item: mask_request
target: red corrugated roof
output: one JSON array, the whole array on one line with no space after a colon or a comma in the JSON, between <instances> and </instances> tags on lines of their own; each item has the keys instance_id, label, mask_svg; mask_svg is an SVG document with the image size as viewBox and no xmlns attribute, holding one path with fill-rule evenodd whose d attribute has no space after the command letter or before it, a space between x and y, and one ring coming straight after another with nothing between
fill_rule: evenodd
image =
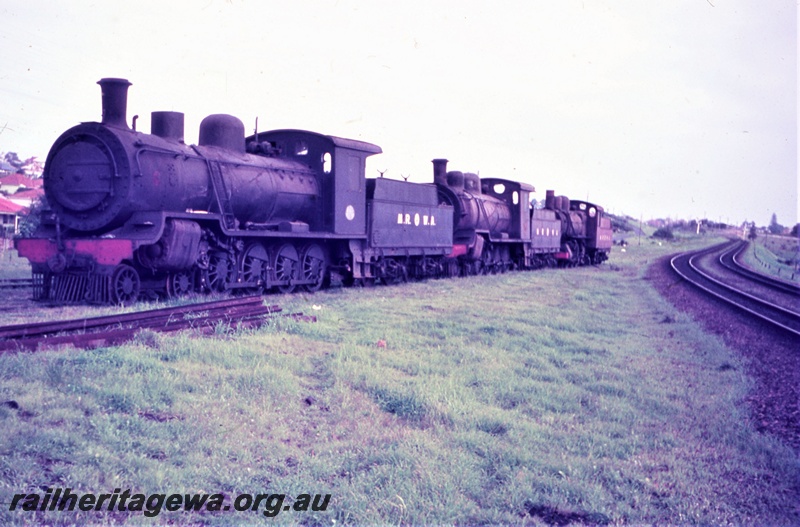
<instances>
[{"instance_id":1,"label":"red corrugated roof","mask_svg":"<svg viewBox=\"0 0 800 527\"><path fill-rule=\"evenodd\" d=\"M0 185L13 185L24 186L28 188L40 188L43 184L43 178L31 178L22 174L15 173L6 176L0 177Z\"/></svg>"},{"instance_id":2,"label":"red corrugated roof","mask_svg":"<svg viewBox=\"0 0 800 527\"><path fill-rule=\"evenodd\" d=\"M30 189L19 191L9 196L15 199L19 198L26 199L35 199L44 195L43 189L39 188Z\"/></svg>"},{"instance_id":3,"label":"red corrugated roof","mask_svg":"<svg viewBox=\"0 0 800 527\"><path fill-rule=\"evenodd\" d=\"M0 213L5 214L17 214L26 208L8 200L1 196L0 197Z\"/></svg>"}]
</instances>

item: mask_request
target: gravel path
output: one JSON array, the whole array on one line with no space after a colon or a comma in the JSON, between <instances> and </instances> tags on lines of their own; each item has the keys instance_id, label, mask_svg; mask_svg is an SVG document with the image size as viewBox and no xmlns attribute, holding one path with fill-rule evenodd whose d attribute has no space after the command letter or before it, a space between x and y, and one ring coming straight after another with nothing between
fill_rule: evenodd
<instances>
[{"instance_id":1,"label":"gravel path","mask_svg":"<svg viewBox=\"0 0 800 527\"><path fill-rule=\"evenodd\" d=\"M745 401L751 409L751 416L756 427L760 432L774 434L800 455L800 339L773 328L767 324L750 318L714 299L707 298L692 286L678 277L671 269L668 256L651 265L646 272L645 279L649 280L660 293L679 309L688 313L710 332L719 335L728 346L740 352L747 366L747 372L754 381L754 388Z\"/></svg>"}]
</instances>

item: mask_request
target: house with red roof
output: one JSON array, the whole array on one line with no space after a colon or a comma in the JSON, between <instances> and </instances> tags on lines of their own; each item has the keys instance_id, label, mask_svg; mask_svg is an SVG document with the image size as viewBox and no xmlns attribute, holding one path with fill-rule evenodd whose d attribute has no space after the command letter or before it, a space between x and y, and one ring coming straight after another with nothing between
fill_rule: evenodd
<instances>
[{"instance_id":1,"label":"house with red roof","mask_svg":"<svg viewBox=\"0 0 800 527\"><path fill-rule=\"evenodd\" d=\"M44 195L43 189L40 188L36 189L29 189L17 191L16 193L4 196L7 200L12 202L25 208L30 208L32 203Z\"/></svg>"},{"instance_id":2,"label":"house with red roof","mask_svg":"<svg viewBox=\"0 0 800 527\"><path fill-rule=\"evenodd\" d=\"M7 195L14 194L20 190L31 189L41 189L43 185L43 178L32 178L22 174L14 173L0 177L0 193Z\"/></svg>"},{"instance_id":3,"label":"house with red roof","mask_svg":"<svg viewBox=\"0 0 800 527\"><path fill-rule=\"evenodd\" d=\"M0 236L4 239L10 239L18 232L20 215L26 210L26 208L11 201L0 195Z\"/></svg>"},{"instance_id":4,"label":"house with red roof","mask_svg":"<svg viewBox=\"0 0 800 527\"><path fill-rule=\"evenodd\" d=\"M0 238L7 240L19 233L19 218L35 201L43 196L43 180L39 178L32 178L20 173L13 173L0 177Z\"/></svg>"}]
</instances>

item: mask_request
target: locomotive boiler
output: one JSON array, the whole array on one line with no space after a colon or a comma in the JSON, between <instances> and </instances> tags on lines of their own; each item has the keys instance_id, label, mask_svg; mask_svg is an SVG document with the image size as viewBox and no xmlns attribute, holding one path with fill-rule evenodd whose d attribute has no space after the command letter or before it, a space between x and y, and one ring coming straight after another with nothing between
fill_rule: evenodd
<instances>
[{"instance_id":1,"label":"locomotive boiler","mask_svg":"<svg viewBox=\"0 0 800 527\"><path fill-rule=\"evenodd\" d=\"M306 166L291 160L250 155L245 152L244 127L240 120L230 115L210 115L200 125L199 146L188 146L183 143L183 115L176 112L156 112L152 114L153 134L142 134L128 128L126 117L127 81L123 79L104 79L99 82L102 88L103 118L101 123L84 123L68 130L55 142L48 155L43 176L46 196L63 227L87 233L120 227L137 211L158 210L167 213L181 213L194 210L223 214L226 227L235 228L238 224L262 224L289 221L313 222L319 189L315 173Z\"/></svg>"}]
</instances>

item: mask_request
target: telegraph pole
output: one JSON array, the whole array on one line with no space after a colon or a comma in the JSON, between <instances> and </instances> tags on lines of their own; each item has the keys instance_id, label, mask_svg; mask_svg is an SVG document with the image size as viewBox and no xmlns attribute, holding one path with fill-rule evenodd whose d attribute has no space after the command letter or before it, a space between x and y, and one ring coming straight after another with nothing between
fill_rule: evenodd
<instances>
[{"instance_id":1,"label":"telegraph pole","mask_svg":"<svg viewBox=\"0 0 800 527\"><path fill-rule=\"evenodd\" d=\"M642 245L641 244L641 234L643 229L642 228L643 224L642 223L643 214L641 212L640 215L640 224L639 228L637 242L638 240L638 246Z\"/></svg>"}]
</instances>

